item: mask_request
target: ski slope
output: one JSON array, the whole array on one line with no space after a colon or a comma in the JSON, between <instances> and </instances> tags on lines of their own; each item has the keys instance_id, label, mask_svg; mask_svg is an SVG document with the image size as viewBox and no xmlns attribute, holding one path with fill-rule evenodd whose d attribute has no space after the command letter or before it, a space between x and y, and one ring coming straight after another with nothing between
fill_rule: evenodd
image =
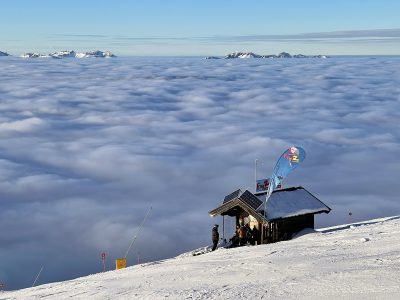
<instances>
[{"instance_id":1,"label":"ski slope","mask_svg":"<svg viewBox=\"0 0 400 300\"><path fill-rule=\"evenodd\" d=\"M53 283L16 291L0 293L0 299L153 299L311 299L394 299L400 299L400 216L326 228L300 236L290 241L258 246L249 246L231 249L219 249L213 252L195 256L187 253L171 259L133 266L125 269L96 274L64 282Z\"/></svg>"}]
</instances>

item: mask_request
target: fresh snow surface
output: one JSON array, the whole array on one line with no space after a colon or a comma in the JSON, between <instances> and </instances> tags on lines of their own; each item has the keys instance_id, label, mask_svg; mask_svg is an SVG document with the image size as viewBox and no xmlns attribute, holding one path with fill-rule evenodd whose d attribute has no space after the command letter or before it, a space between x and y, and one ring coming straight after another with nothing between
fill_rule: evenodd
<instances>
[{"instance_id":1,"label":"fresh snow surface","mask_svg":"<svg viewBox=\"0 0 400 300\"><path fill-rule=\"evenodd\" d=\"M138 265L121 270L95 274L69 281L42 285L37 287L0 294L1 299L149 299L321 299L400 299L400 216L321 229L316 232L311 231L304 232L294 239L290 241L258 246L249 246L231 249L220 248L213 252L193 256L194 253L206 252L206 248L181 255L175 258Z\"/></svg>"}]
</instances>

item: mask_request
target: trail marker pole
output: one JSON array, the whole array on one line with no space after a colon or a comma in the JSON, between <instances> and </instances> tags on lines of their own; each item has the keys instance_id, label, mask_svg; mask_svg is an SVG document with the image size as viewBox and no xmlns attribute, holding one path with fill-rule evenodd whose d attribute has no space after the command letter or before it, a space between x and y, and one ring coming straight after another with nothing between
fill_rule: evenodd
<instances>
[{"instance_id":1,"label":"trail marker pole","mask_svg":"<svg viewBox=\"0 0 400 300\"><path fill-rule=\"evenodd\" d=\"M148 215L149 215L151 210L152 210L152 209L151 205L147 212L143 220L138 229L138 230L133 238L129 247L128 248L124 257L126 260L127 255L128 255L133 244L137 238L144 224L147 219Z\"/></svg>"},{"instance_id":2,"label":"trail marker pole","mask_svg":"<svg viewBox=\"0 0 400 300\"><path fill-rule=\"evenodd\" d=\"M152 209L152 207L150 206L144 218L141 223L128 248L126 252L124 257L116 260L116 270L127 267L126 266L126 259L132 247L140 232Z\"/></svg>"},{"instance_id":3,"label":"trail marker pole","mask_svg":"<svg viewBox=\"0 0 400 300\"><path fill-rule=\"evenodd\" d=\"M104 251L101 255L102 262L103 266L103 272L105 272L105 268L106 254Z\"/></svg>"},{"instance_id":4,"label":"trail marker pole","mask_svg":"<svg viewBox=\"0 0 400 300\"><path fill-rule=\"evenodd\" d=\"M32 287L34 287L42 271L44 267L45 266L42 266L34 281L32 285Z\"/></svg>"}]
</instances>

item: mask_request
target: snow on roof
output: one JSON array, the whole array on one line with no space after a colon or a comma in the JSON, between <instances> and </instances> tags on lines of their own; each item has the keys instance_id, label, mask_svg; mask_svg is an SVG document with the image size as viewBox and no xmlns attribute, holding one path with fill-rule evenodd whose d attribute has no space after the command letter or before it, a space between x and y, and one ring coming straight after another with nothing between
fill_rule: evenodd
<instances>
[{"instance_id":1,"label":"snow on roof","mask_svg":"<svg viewBox=\"0 0 400 300\"><path fill-rule=\"evenodd\" d=\"M314 214L324 212L329 213L331 209L323 203L317 198L309 192L302 187L295 187L276 191L272 193L266 204L266 219L271 220L290 217L307 214L313 213ZM263 204L258 210L264 210Z\"/></svg>"}]
</instances>

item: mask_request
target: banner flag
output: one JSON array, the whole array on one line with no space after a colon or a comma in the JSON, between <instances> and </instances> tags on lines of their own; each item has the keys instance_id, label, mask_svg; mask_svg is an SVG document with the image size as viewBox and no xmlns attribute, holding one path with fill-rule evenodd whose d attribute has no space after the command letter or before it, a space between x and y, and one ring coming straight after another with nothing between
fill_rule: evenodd
<instances>
[{"instance_id":1,"label":"banner flag","mask_svg":"<svg viewBox=\"0 0 400 300\"><path fill-rule=\"evenodd\" d=\"M287 177L288 174L296 168L297 168L300 163L304 161L306 154L304 148L292 146L281 155L277 162L275 166L271 177L273 184L271 193L283 179Z\"/></svg>"},{"instance_id":2,"label":"banner flag","mask_svg":"<svg viewBox=\"0 0 400 300\"><path fill-rule=\"evenodd\" d=\"M269 183L268 190L264 204L266 206L267 201L273 192L287 175L292 171L298 167L299 163L303 162L306 156L305 150L303 148L299 147L292 146L283 153L278 160L274 168L271 176L269 179ZM266 213L265 208L264 209L264 213Z\"/></svg>"}]
</instances>

